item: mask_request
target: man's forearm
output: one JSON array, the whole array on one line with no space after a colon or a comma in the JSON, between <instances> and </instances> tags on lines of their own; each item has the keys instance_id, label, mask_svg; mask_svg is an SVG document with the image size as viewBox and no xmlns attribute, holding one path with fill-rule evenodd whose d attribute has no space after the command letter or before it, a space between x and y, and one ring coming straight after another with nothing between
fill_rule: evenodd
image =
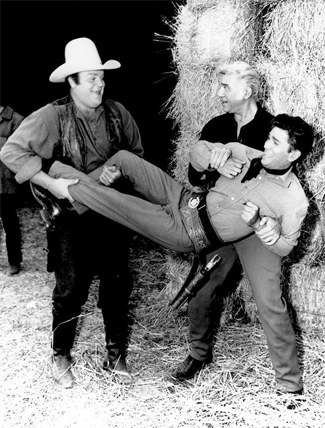
<instances>
[{"instance_id":1,"label":"man's forearm","mask_svg":"<svg viewBox=\"0 0 325 428\"><path fill-rule=\"evenodd\" d=\"M75 201L71 196L69 190L69 186L77 183L79 178L71 178L51 177L50 172L49 175L42 171L40 172L34 175L30 180L31 182L40 186L46 189L52 193L56 198L61 199L68 199L71 203Z\"/></svg>"},{"instance_id":2,"label":"man's forearm","mask_svg":"<svg viewBox=\"0 0 325 428\"><path fill-rule=\"evenodd\" d=\"M30 180L31 182L44 188L50 191L53 189L55 179L51 177L47 174L42 171L39 171L38 173L33 176Z\"/></svg>"}]
</instances>

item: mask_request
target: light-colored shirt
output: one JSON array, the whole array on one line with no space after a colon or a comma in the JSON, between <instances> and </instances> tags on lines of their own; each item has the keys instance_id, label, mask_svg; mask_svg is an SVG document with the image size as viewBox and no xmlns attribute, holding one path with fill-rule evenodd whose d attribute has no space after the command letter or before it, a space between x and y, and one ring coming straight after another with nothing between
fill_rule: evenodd
<instances>
[{"instance_id":1,"label":"light-colored shirt","mask_svg":"<svg viewBox=\"0 0 325 428\"><path fill-rule=\"evenodd\" d=\"M246 162L241 172L233 179L222 176L218 179L208 193L206 201L211 223L221 238L226 242L233 241L252 233L253 229L248 226L241 217L244 202L248 200L260 207L260 216L267 216L275 218L281 226L281 235L275 244L266 247L280 256L286 256L297 243L302 223L307 213L308 205L308 200L296 175L290 170L283 175L276 175L268 174L263 168L257 177L245 182L241 182L249 167L251 160L262 156L263 152L238 143L229 143L224 146L231 149L233 157ZM200 141L190 150L190 162L197 171L204 171L208 169L210 160L211 150L221 144L204 141Z\"/></svg>"}]
</instances>

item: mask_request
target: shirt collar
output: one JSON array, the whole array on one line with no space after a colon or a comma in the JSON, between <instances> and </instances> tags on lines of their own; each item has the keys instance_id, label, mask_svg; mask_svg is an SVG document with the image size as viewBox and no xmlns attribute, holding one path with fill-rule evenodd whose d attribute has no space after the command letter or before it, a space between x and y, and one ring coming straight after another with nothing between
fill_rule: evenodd
<instances>
[{"instance_id":1,"label":"shirt collar","mask_svg":"<svg viewBox=\"0 0 325 428\"><path fill-rule=\"evenodd\" d=\"M73 103L74 109L78 118L84 119L85 117L85 116L77 107L71 96L72 95L70 95L72 103ZM96 120L97 122L97 120L101 114L104 110L103 104L100 105L100 106L95 109L96 113L94 117Z\"/></svg>"},{"instance_id":2,"label":"shirt collar","mask_svg":"<svg viewBox=\"0 0 325 428\"><path fill-rule=\"evenodd\" d=\"M262 174L271 179L274 181L275 181L287 188L289 187L292 181L292 168L289 169L286 173L282 175L278 175L268 174L263 168L261 171Z\"/></svg>"}]
</instances>

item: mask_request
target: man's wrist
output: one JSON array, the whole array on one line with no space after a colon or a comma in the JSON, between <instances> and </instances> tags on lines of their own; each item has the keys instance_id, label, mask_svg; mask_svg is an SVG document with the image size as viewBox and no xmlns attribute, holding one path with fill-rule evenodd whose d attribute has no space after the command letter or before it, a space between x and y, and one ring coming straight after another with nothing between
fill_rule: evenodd
<instances>
[{"instance_id":1,"label":"man's wrist","mask_svg":"<svg viewBox=\"0 0 325 428\"><path fill-rule=\"evenodd\" d=\"M260 223L261 219L259 218L258 218L255 223L250 226L254 229L255 232L261 230L264 226L265 225L260 225Z\"/></svg>"}]
</instances>

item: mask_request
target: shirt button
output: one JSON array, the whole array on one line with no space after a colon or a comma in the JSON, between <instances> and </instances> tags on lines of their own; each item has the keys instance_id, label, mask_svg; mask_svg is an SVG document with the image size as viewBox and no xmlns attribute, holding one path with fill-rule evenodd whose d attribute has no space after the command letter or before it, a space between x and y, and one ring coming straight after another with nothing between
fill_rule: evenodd
<instances>
[{"instance_id":1,"label":"shirt button","mask_svg":"<svg viewBox=\"0 0 325 428\"><path fill-rule=\"evenodd\" d=\"M263 178L260 176L257 178L260 180Z\"/></svg>"},{"instance_id":2,"label":"shirt button","mask_svg":"<svg viewBox=\"0 0 325 428\"><path fill-rule=\"evenodd\" d=\"M231 197L232 202L235 198L233 197Z\"/></svg>"}]
</instances>

